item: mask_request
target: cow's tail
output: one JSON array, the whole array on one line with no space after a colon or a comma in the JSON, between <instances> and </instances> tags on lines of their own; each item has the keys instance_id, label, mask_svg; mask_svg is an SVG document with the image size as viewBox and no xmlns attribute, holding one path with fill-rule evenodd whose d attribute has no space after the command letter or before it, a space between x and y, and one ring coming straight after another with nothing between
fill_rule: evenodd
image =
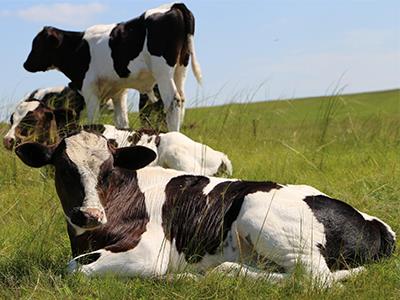
<instances>
[{"instance_id":1,"label":"cow's tail","mask_svg":"<svg viewBox=\"0 0 400 300\"><path fill-rule=\"evenodd\" d=\"M198 83L201 84L202 82L202 77L200 65L197 60L195 52L194 41L194 36L192 35L188 35L188 47L190 52L191 58L191 64L192 70L195 76Z\"/></svg>"},{"instance_id":2,"label":"cow's tail","mask_svg":"<svg viewBox=\"0 0 400 300\"><path fill-rule=\"evenodd\" d=\"M194 40L195 20L193 15L189 9L182 3L176 3L171 7L177 9L182 13L185 25L186 40L182 48L180 58L180 63L186 66L190 55L191 59L191 64L192 70L196 79L200 85L202 81L202 77L200 65L197 60L195 50L194 44Z\"/></svg>"}]
</instances>

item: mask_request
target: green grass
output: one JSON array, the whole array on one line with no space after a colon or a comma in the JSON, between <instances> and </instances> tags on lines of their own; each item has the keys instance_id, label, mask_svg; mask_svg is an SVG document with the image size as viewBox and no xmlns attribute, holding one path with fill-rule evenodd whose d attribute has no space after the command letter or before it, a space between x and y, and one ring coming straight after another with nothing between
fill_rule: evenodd
<instances>
[{"instance_id":1,"label":"green grass","mask_svg":"<svg viewBox=\"0 0 400 300\"><path fill-rule=\"evenodd\" d=\"M187 110L184 133L194 139L205 143L228 154L234 166L234 177L256 180L266 179L284 183L310 184L336 198L342 199L363 211L381 218L391 225L395 231L400 232L400 90L382 92L259 103L237 104ZM130 279L119 279L111 277L90 279L77 275L66 275L64 268L70 257L69 243L60 204L55 192L53 181L46 174L46 170L31 169L22 164L14 155L0 148L0 298L22 298L119 299L178 298L201 299L224 298L235 299L256 298L289 299L354 299L396 299L400 297L400 260L399 251L389 260L369 265L366 272L328 290L314 290L300 270L287 281L276 285L263 281L222 277L213 273L195 281L184 279L169 281L136 278ZM137 114L131 114L132 128L137 128ZM7 129L3 125L0 134Z\"/></svg>"}]
</instances>

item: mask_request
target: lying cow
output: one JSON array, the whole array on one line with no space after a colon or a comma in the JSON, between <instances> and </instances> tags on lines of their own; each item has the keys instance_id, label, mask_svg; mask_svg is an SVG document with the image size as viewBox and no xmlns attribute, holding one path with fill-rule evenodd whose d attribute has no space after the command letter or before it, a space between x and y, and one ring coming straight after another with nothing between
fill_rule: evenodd
<instances>
[{"instance_id":1,"label":"lying cow","mask_svg":"<svg viewBox=\"0 0 400 300\"><path fill-rule=\"evenodd\" d=\"M221 152L217 151L206 145L196 142L185 135L179 132L157 133L153 130L149 129L141 129L137 131L118 130L113 125L97 125L96 131L103 134L106 138L113 142L116 147L124 147L134 145L140 145L152 149L156 154L156 159L150 165L155 166L159 166L192 173L197 174L218 176L225 175L232 176L232 165L227 155Z\"/></svg>"},{"instance_id":2,"label":"lying cow","mask_svg":"<svg viewBox=\"0 0 400 300\"><path fill-rule=\"evenodd\" d=\"M72 252L75 257L69 264L69 269L89 275L99 275L110 273L127 276L160 276L170 272L180 272L189 264L193 270L201 271L213 268L217 271L237 272L242 275L273 280L285 279L297 263L301 263L314 280L327 286L362 270L364 263L392 255L395 247L395 234L389 226L379 219L360 212L344 202L332 198L309 186L279 184L272 182L257 182L225 179L194 175L158 167L145 167L155 159L156 154L148 148L140 146L115 149L108 143L107 139L97 134L82 131L65 139L56 146L47 146L37 143L24 143L16 148L17 155L28 166L41 167L51 163L55 168L55 185L67 220ZM254 253L279 265L289 273L269 273L243 265L252 260Z\"/></svg>"},{"instance_id":3,"label":"lying cow","mask_svg":"<svg viewBox=\"0 0 400 300\"><path fill-rule=\"evenodd\" d=\"M206 145L196 142L180 132L159 133L149 129L136 131L126 130L118 130L115 126L109 125L93 125L85 127L103 134L107 139L111 140L116 147L121 147L133 145L142 145L154 150L157 154L157 159L151 164L197 174L210 175L232 175L232 165L229 159L224 153L217 151ZM16 110L11 116L11 121L17 120L11 124L10 129L3 139L4 146L11 151L15 143L17 145L24 141L35 140L43 144L52 144L64 137L71 131L76 131L79 126L78 121L79 112L72 109L52 109L48 107L41 101L34 99L27 99L19 104ZM23 117L22 110L26 115ZM28 108L33 109L28 112Z\"/></svg>"},{"instance_id":4,"label":"lying cow","mask_svg":"<svg viewBox=\"0 0 400 300\"><path fill-rule=\"evenodd\" d=\"M61 128L65 126L65 121L72 119L79 119L80 114L84 107L84 102L83 97L73 90L68 87L53 87L38 89L24 96L17 105L10 117L10 128L3 138L3 143L6 149L12 150L14 145L35 135L35 139L41 143L52 142L50 138L51 133L49 132L52 127L56 131L56 118L58 127ZM64 110L68 107L71 111Z\"/></svg>"},{"instance_id":5,"label":"lying cow","mask_svg":"<svg viewBox=\"0 0 400 300\"><path fill-rule=\"evenodd\" d=\"M190 56L192 68L196 78L200 83L201 77L201 71L195 55L194 44L194 17L184 4L175 3L148 10L140 16L129 21L110 25L95 25L82 32L67 31L51 27L44 27L33 40L31 51L23 67L30 72L46 71L53 69L59 70L71 80L70 86L82 94L86 103L89 123L94 123L99 113L100 102L112 98L114 106L114 122L118 128L128 128L127 93L127 88L133 88L143 93L147 93L152 100L156 101L153 92L153 85L158 84L166 113L166 119L169 131L179 131L184 112L184 86L186 71Z\"/></svg>"}]
</instances>

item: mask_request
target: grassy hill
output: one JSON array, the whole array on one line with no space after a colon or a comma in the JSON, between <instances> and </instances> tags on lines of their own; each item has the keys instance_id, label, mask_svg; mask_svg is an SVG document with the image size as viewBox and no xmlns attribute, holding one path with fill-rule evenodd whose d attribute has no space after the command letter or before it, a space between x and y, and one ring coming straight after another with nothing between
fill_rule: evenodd
<instances>
[{"instance_id":1,"label":"grassy hill","mask_svg":"<svg viewBox=\"0 0 400 300\"><path fill-rule=\"evenodd\" d=\"M395 231L400 232L400 89L382 92L282 101L228 105L187 110L183 132L195 140L203 142L228 154L232 161L234 169L234 177L256 180L266 179L284 183L309 184L338 199L342 199L363 211L381 218L392 226ZM277 285L266 282L246 279L227 278L211 274L194 281L187 279L164 281L153 279L120 279L111 277L90 279L75 275L66 275L64 268L70 257L69 243L60 203L55 192L53 181L45 169L39 170L26 167L11 153L0 147L0 298L60 298L83 299L99 298L106 299L129 298L187 298L191 299L222 298L293 298L298 299L321 298L335 298L395 299L400 297L400 257L398 249L393 258L383 262L369 265L368 271L329 290L314 290L299 270L287 281ZM133 113L130 117L132 128L137 128L137 115ZM0 129L2 135L6 129L3 125Z\"/></svg>"}]
</instances>

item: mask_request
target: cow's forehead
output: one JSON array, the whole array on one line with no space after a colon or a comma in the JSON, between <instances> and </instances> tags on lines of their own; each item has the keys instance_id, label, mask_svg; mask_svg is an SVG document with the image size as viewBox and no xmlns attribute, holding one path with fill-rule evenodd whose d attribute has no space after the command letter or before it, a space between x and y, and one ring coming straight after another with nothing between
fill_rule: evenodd
<instances>
[{"instance_id":1,"label":"cow's forehead","mask_svg":"<svg viewBox=\"0 0 400 300\"><path fill-rule=\"evenodd\" d=\"M28 112L33 111L38 107L39 107L40 103L39 101L24 101L20 103L19 103L16 108L14 114L13 112L13 117L14 123L18 123L20 121L26 116Z\"/></svg>"},{"instance_id":2,"label":"cow's forehead","mask_svg":"<svg viewBox=\"0 0 400 300\"><path fill-rule=\"evenodd\" d=\"M69 137L65 139L66 149L66 153L71 160L79 167L87 168L92 169L98 169L102 163L108 159L111 155L110 151L108 147L107 140L103 137L96 134L84 131L82 131L75 135Z\"/></svg>"}]
</instances>

